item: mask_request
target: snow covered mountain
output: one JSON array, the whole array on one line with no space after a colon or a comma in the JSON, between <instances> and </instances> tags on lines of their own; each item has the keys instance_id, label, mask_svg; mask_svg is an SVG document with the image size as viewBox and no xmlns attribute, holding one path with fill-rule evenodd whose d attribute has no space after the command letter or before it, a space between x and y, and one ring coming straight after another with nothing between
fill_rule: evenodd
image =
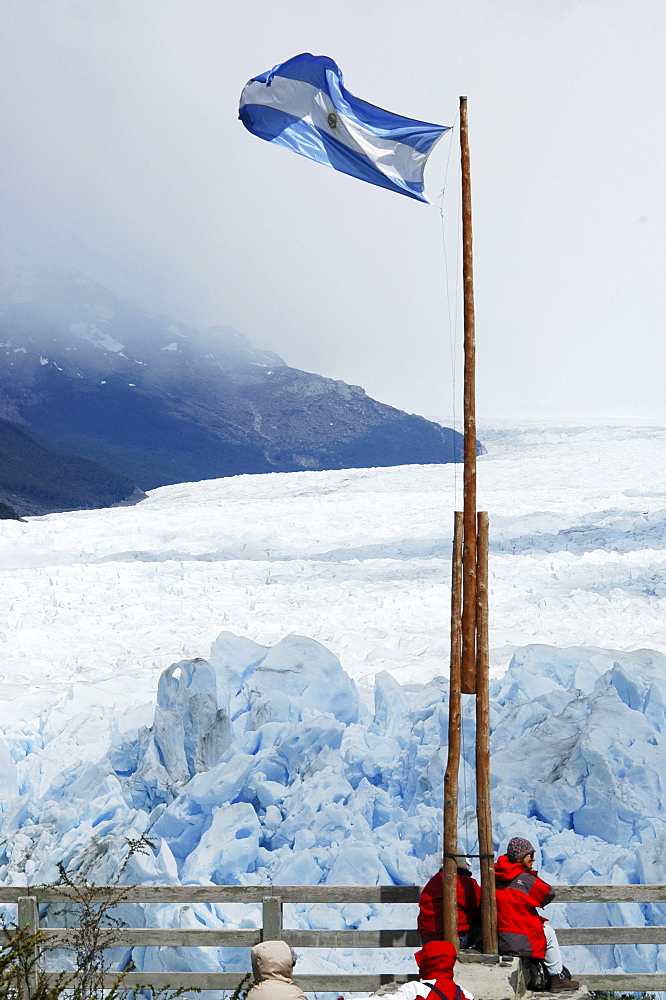
<instances>
[{"instance_id":1,"label":"snow covered mountain","mask_svg":"<svg viewBox=\"0 0 666 1000\"><path fill-rule=\"evenodd\" d=\"M0 578L5 599L0 616L0 841L0 880L25 885L55 878L55 862L94 857L96 878L111 878L128 838L146 832L157 844L151 856L134 856L128 879L149 882L419 882L432 872L439 846L446 733L448 571L452 514L459 488L454 466L237 477L162 488L136 506L0 523ZM666 806L663 788L666 704L664 427L487 431L490 448L479 464L480 501L491 513L492 750L494 830L498 849L517 833L539 845L538 865L554 883L666 882ZM663 947L575 948L567 963L578 972L666 968ZM187 912L168 906L126 913L131 922L245 927L260 918L256 909L196 908ZM666 915L655 906L611 906L582 914L579 908L555 904L554 925L663 923ZM173 953L133 949L137 968L240 968L246 956L196 949ZM459 822L462 845L474 850L472 746L468 713ZM331 927L372 927L388 918L375 907L349 907L326 911ZM332 953L317 958L320 970L350 958ZM291 925L305 926L308 916L295 907ZM393 915L397 927L411 919L402 912Z\"/></svg>"},{"instance_id":2,"label":"snow covered mountain","mask_svg":"<svg viewBox=\"0 0 666 1000\"><path fill-rule=\"evenodd\" d=\"M6 267L0 275L0 416L131 479L142 489L173 483L247 473L449 462L460 456L463 438L447 428L370 399L361 388L290 368L275 353L254 350L246 338L227 327L200 331L130 306L99 285L77 275Z\"/></svg>"}]
</instances>

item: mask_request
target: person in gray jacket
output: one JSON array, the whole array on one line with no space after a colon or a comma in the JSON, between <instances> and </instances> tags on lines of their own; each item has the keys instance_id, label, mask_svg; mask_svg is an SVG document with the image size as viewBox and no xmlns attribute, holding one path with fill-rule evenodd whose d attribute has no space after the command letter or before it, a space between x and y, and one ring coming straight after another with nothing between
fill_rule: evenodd
<instances>
[{"instance_id":1,"label":"person in gray jacket","mask_svg":"<svg viewBox=\"0 0 666 1000\"><path fill-rule=\"evenodd\" d=\"M278 940L268 940L251 947L252 968L255 982L247 995L247 1000L306 1000L304 993L293 981L292 974L296 958L294 952L286 942Z\"/></svg>"}]
</instances>

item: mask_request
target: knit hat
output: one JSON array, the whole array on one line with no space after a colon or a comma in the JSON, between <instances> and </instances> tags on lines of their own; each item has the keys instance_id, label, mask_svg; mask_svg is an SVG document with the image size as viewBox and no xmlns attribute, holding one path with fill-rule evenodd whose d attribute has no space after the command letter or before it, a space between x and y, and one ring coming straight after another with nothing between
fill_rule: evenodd
<instances>
[{"instance_id":1,"label":"knit hat","mask_svg":"<svg viewBox=\"0 0 666 1000\"><path fill-rule=\"evenodd\" d=\"M467 871L471 871L471 867L468 859L466 855L459 852L456 856L456 864L458 869L462 869Z\"/></svg>"},{"instance_id":2,"label":"knit hat","mask_svg":"<svg viewBox=\"0 0 666 1000\"><path fill-rule=\"evenodd\" d=\"M514 837L508 842L506 854L510 861L519 861L528 854L533 854L536 850L528 840L518 837Z\"/></svg>"}]
</instances>

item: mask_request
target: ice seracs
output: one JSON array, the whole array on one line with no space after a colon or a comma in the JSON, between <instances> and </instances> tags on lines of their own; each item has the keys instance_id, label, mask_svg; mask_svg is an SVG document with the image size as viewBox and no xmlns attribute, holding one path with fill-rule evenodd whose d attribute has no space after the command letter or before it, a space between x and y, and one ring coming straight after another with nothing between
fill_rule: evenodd
<instances>
[{"instance_id":1,"label":"ice seracs","mask_svg":"<svg viewBox=\"0 0 666 1000\"><path fill-rule=\"evenodd\" d=\"M150 724L131 727L113 708L73 717L66 726L73 749L63 767L62 723L41 726L41 733L0 745L2 882L20 884L54 881L58 860L70 865L97 844L96 878L108 878L126 849L126 838L147 834L156 845L153 854L133 858L128 881L210 884L411 884L423 882L437 864L440 846L447 689L445 678L403 688L386 673L377 676L374 705L368 705L329 649L306 637L288 636L271 648L222 632L207 659L182 660L162 673ZM666 656L651 651L563 650L540 645L516 651L505 677L493 682L493 803L495 834L500 844L516 833L541 846L536 861L551 883L666 881L666 813L661 775L666 772ZM627 946L574 952L576 969L590 972L622 965L626 972L645 967L645 955ZM468 813L473 806L473 741L465 741L465 795L461 796L459 823L464 849L475 853ZM380 914L376 906L337 909L335 926L372 926ZM611 906L612 923L642 924L657 918L640 906ZM562 904L556 910L555 924L574 925L583 917L575 907ZM220 912L197 917L212 926L243 918ZM199 951L182 951L179 960L201 968ZM300 927L317 915L297 906L294 919ZM175 907L165 907L160 920L182 919ZM600 906L595 923L609 921ZM410 916L399 912L394 918L400 926Z\"/></svg>"}]
</instances>

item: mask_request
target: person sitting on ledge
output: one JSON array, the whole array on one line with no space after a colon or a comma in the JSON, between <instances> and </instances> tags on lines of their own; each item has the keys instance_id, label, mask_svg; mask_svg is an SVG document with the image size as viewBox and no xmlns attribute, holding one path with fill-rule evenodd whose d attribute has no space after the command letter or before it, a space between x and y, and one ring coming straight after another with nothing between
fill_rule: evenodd
<instances>
[{"instance_id":1,"label":"person sitting on ledge","mask_svg":"<svg viewBox=\"0 0 666 1000\"><path fill-rule=\"evenodd\" d=\"M296 959L294 952L286 942L281 940L268 940L251 947L251 961L255 982L247 994L247 1000L307 1000L304 993L293 981L292 974Z\"/></svg>"},{"instance_id":2,"label":"person sitting on ledge","mask_svg":"<svg viewBox=\"0 0 666 1000\"><path fill-rule=\"evenodd\" d=\"M496 892L500 954L543 960L550 977L550 991L578 989L579 984L563 965L559 946L555 932L546 918L539 913L537 909L551 902L555 895L550 885L538 877L534 867L535 849L527 839L515 837L508 842L506 854L501 856L495 864Z\"/></svg>"},{"instance_id":3,"label":"person sitting on ledge","mask_svg":"<svg viewBox=\"0 0 666 1000\"><path fill-rule=\"evenodd\" d=\"M457 884L456 890L458 929L461 949L474 947L480 937L480 906L481 892L480 887L472 875L467 857L462 854L456 854ZM419 910L417 929L423 944L429 941L443 939L443 872L441 868L429 881L422 891L419 900Z\"/></svg>"},{"instance_id":4,"label":"person sitting on ledge","mask_svg":"<svg viewBox=\"0 0 666 1000\"><path fill-rule=\"evenodd\" d=\"M434 940L426 943L414 956L419 970L419 979L410 981L400 986L397 991L391 994L391 1000L414 1000L418 997L434 1000L474 1000L473 994L457 985L453 977L453 971L458 952L450 942L441 940ZM378 1000L379 994L374 994L369 1000Z\"/></svg>"}]
</instances>

